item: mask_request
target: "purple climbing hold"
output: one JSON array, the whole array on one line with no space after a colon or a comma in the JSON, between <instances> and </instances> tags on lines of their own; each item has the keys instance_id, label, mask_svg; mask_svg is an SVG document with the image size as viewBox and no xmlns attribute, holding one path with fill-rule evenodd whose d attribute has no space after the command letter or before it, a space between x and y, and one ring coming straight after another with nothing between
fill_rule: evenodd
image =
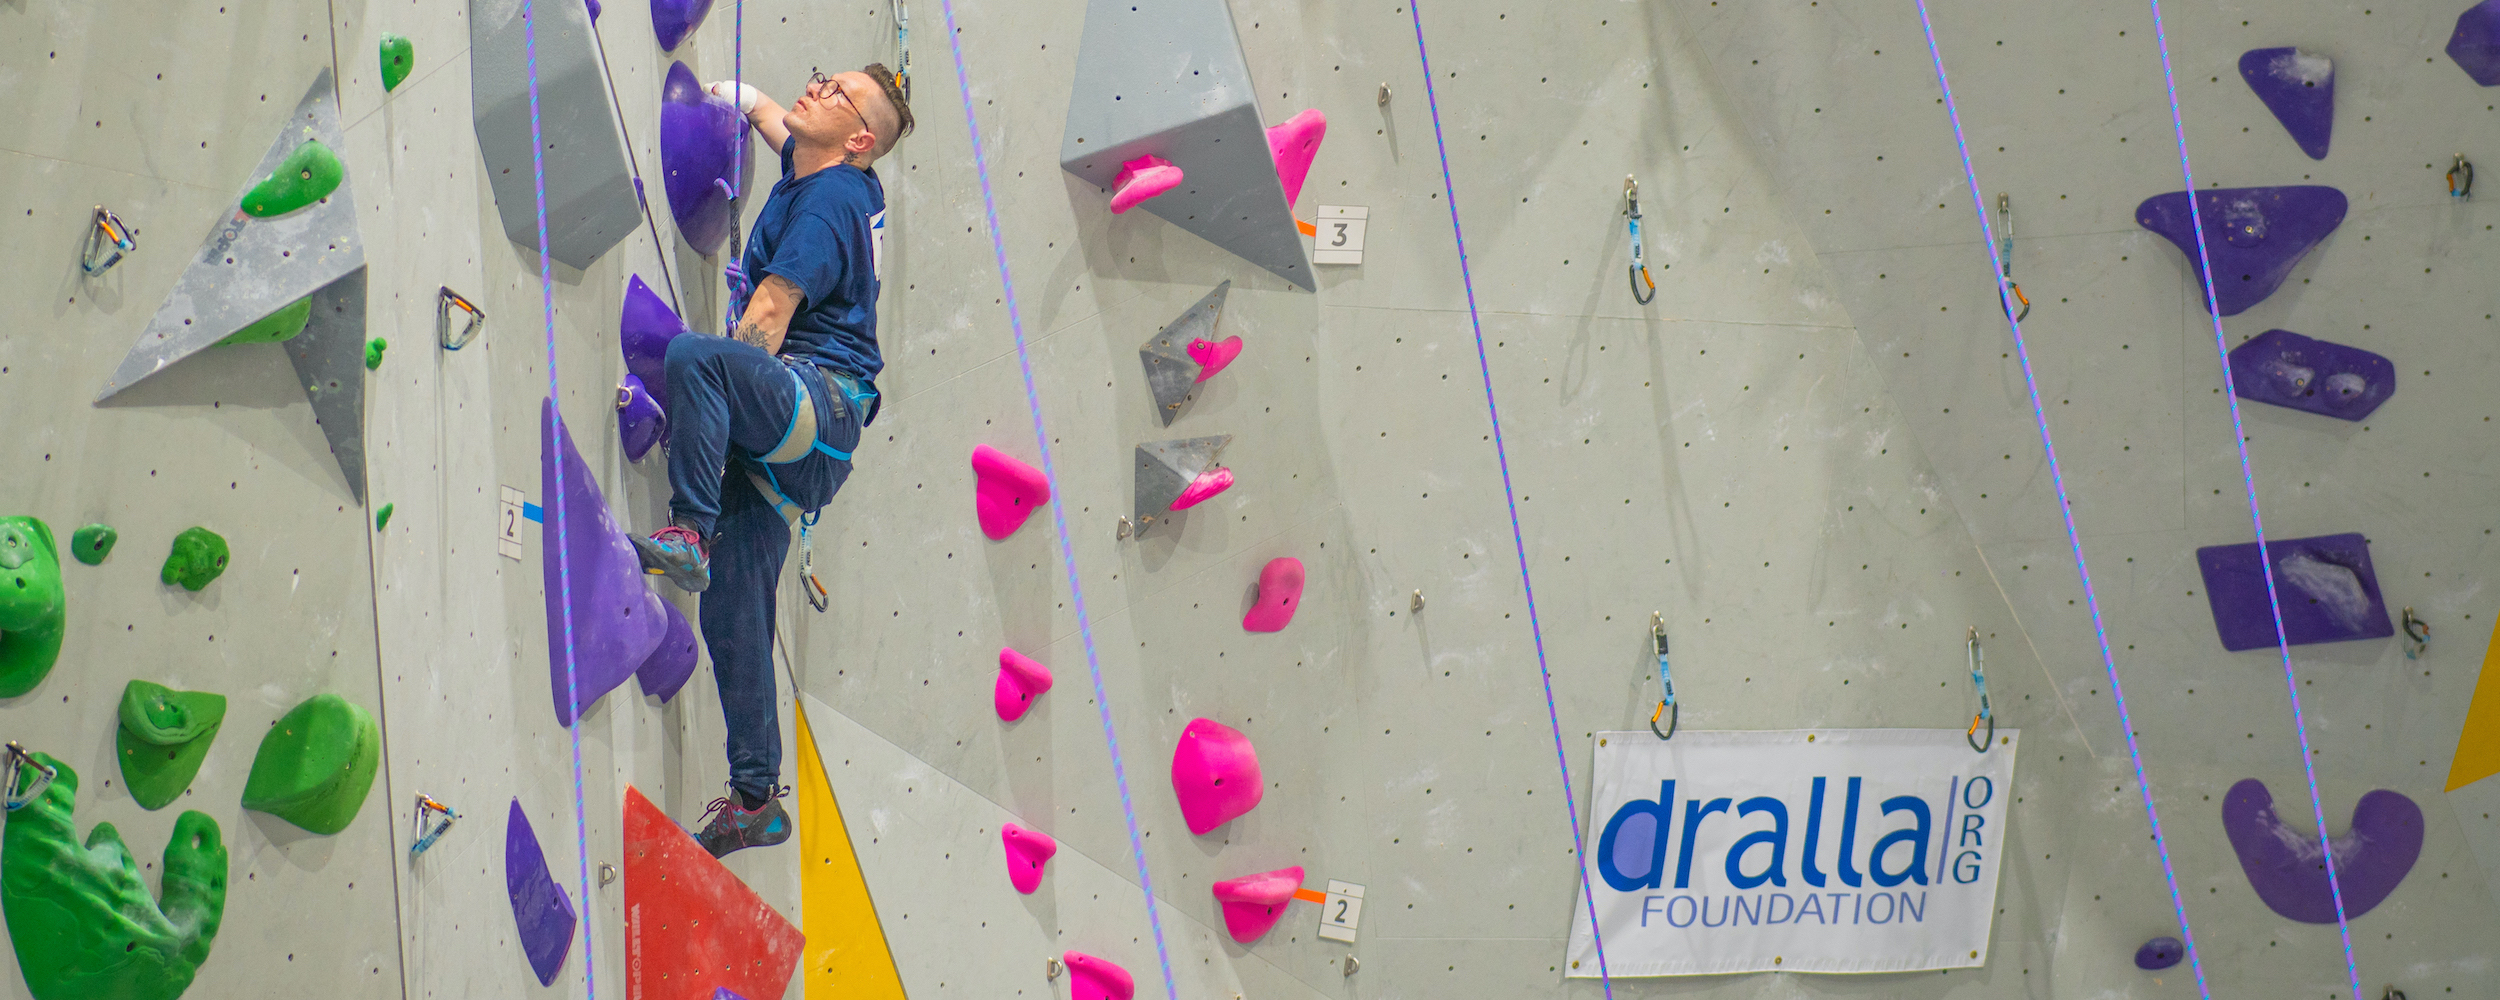
<instances>
[{"instance_id":1,"label":"purple climbing hold","mask_svg":"<svg viewBox=\"0 0 2500 1000\"><path fill-rule=\"evenodd\" d=\"M2486 87L2500 85L2500 0L2484 0L2460 14L2445 52L2479 84Z\"/></svg>"},{"instance_id":2,"label":"purple climbing hold","mask_svg":"<svg viewBox=\"0 0 2500 1000\"><path fill-rule=\"evenodd\" d=\"M665 355L670 342L689 328L673 309L637 276L630 276L624 294L619 326L621 347L627 370L639 379L655 401L664 409L668 404L668 388L665 371Z\"/></svg>"},{"instance_id":3,"label":"purple climbing hold","mask_svg":"<svg viewBox=\"0 0 2500 1000\"><path fill-rule=\"evenodd\" d=\"M651 656L668 627L662 601L648 589L636 551L611 515L597 483L575 447L552 399L542 400L542 493L545 509L545 539L541 547L553 698L558 723L570 726L580 711L620 684ZM563 489L556 489L559 461L563 472ZM574 665L572 683L568 686L567 659ZM559 551L566 557L560 569Z\"/></svg>"},{"instance_id":4,"label":"purple climbing hold","mask_svg":"<svg viewBox=\"0 0 2500 1000\"><path fill-rule=\"evenodd\" d=\"M603 7L599 0L585 0L587 9L591 20L595 24L603 12Z\"/></svg>"},{"instance_id":5,"label":"purple climbing hold","mask_svg":"<svg viewBox=\"0 0 2500 1000\"><path fill-rule=\"evenodd\" d=\"M2389 637L2394 631L2373 571L2367 539L2358 533L2270 540L2267 545L2286 638L2293 645ZM2273 610L2269 603L2266 582L2259 569L2258 546L2253 543L2198 548L2197 558L2220 639L2228 651L2276 647L2277 641Z\"/></svg>"},{"instance_id":6,"label":"purple climbing hold","mask_svg":"<svg viewBox=\"0 0 2500 1000\"><path fill-rule=\"evenodd\" d=\"M2289 47L2250 50L2242 55L2238 66L2243 79L2281 122L2301 149L2312 159L2323 160L2328 155L2333 121L2334 67L2330 57Z\"/></svg>"},{"instance_id":7,"label":"purple climbing hold","mask_svg":"<svg viewBox=\"0 0 2500 1000\"><path fill-rule=\"evenodd\" d=\"M2229 363L2236 396L2355 422L2366 417L2394 393L2396 378L2391 360L2371 352L2274 328L2230 350Z\"/></svg>"},{"instance_id":8,"label":"purple climbing hold","mask_svg":"<svg viewBox=\"0 0 2500 1000\"><path fill-rule=\"evenodd\" d=\"M667 620L667 628L659 644L636 672L637 683L645 694L655 696L664 702L671 700L693 674L698 662L696 637L682 613L672 604L662 600L661 607Z\"/></svg>"},{"instance_id":9,"label":"purple climbing hold","mask_svg":"<svg viewBox=\"0 0 2500 1000\"><path fill-rule=\"evenodd\" d=\"M653 24L657 40L663 50L675 50L687 34L700 25L712 7L714 0L652 0L651 5Z\"/></svg>"},{"instance_id":10,"label":"purple climbing hold","mask_svg":"<svg viewBox=\"0 0 2500 1000\"><path fill-rule=\"evenodd\" d=\"M2213 261L2213 293L2221 316L2236 315L2266 298L2278 288L2301 258L2339 225L2347 209L2347 198L2338 189L2322 186L2212 189L2197 193L2196 208L2206 229L2205 251ZM2141 202L2136 214L2139 224L2169 239L2183 251L2199 283L2198 295L2202 298L2205 275L2186 192L2169 192Z\"/></svg>"},{"instance_id":11,"label":"purple climbing hold","mask_svg":"<svg viewBox=\"0 0 2500 1000\"><path fill-rule=\"evenodd\" d=\"M628 461L639 462L649 450L665 436L667 428L666 414L639 377L628 374L618 389L617 405L620 434Z\"/></svg>"},{"instance_id":12,"label":"purple climbing hold","mask_svg":"<svg viewBox=\"0 0 2500 1000\"><path fill-rule=\"evenodd\" d=\"M522 806L515 798L508 813L506 848L507 887L526 957L543 986L552 985L567 956L579 920L571 900L552 877L545 856Z\"/></svg>"},{"instance_id":13,"label":"purple climbing hold","mask_svg":"<svg viewBox=\"0 0 2500 1000\"><path fill-rule=\"evenodd\" d=\"M2265 783L2250 777L2237 783L2228 791L2222 810L2224 828L2252 888L2268 907L2285 918L2313 924L2337 923L2335 897L2311 815L2301 811L2291 823L2278 816ZM2382 789L2363 794L2354 808L2348 832L2332 840L2336 887L2340 888L2345 920L2358 919L2387 898L2407 875L2420 855L2424 834L2424 814L2415 802L2399 792Z\"/></svg>"},{"instance_id":14,"label":"purple climbing hold","mask_svg":"<svg viewBox=\"0 0 2500 1000\"><path fill-rule=\"evenodd\" d=\"M2135 954L2134 962L2140 969L2155 971L2170 968L2178 964L2184 958L2185 950L2184 944L2177 938L2164 936L2153 938L2144 943Z\"/></svg>"},{"instance_id":15,"label":"purple climbing hold","mask_svg":"<svg viewBox=\"0 0 2500 1000\"><path fill-rule=\"evenodd\" d=\"M682 62L672 63L663 87L661 111L661 158L669 204L681 236L698 252L708 257L718 252L732 222L730 194L738 188L736 146L745 139L745 122L734 106L705 92L692 72Z\"/></svg>"}]
</instances>

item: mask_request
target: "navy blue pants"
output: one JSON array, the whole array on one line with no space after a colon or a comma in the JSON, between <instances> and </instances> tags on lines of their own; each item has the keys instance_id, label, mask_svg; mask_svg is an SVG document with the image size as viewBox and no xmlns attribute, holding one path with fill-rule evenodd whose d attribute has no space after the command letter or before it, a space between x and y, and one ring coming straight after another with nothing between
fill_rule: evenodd
<instances>
[{"instance_id":1,"label":"navy blue pants","mask_svg":"<svg viewBox=\"0 0 2500 1000\"><path fill-rule=\"evenodd\" d=\"M817 414L819 440L838 451L853 451L860 441L860 422L815 364L775 357L759 348L724 337L689 332L673 339L665 359L669 390L671 513L675 521L693 525L709 541L711 584L700 598L699 621L724 710L731 785L751 795L767 798L779 783L781 748L772 652L777 609L776 592L792 536L784 515L752 485L748 472L770 470L784 496L808 512L827 504L846 481L852 464L815 450L795 463L765 467L754 458L775 449L789 429L797 397L791 373L804 380Z\"/></svg>"}]
</instances>

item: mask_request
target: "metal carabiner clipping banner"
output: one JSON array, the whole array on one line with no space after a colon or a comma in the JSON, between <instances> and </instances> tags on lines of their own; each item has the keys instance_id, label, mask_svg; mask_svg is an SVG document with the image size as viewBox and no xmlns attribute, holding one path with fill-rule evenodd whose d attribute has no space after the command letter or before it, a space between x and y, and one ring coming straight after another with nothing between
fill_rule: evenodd
<instances>
[{"instance_id":1,"label":"metal carabiner clipping banner","mask_svg":"<svg viewBox=\"0 0 2500 1000\"><path fill-rule=\"evenodd\" d=\"M21 809L39 798L57 776L57 770L34 759L31 752L15 741L8 741L0 752L0 760L4 760L9 770L6 786L5 809L11 812ZM30 784L22 789L18 785L26 769L33 769L34 776Z\"/></svg>"},{"instance_id":2,"label":"metal carabiner clipping banner","mask_svg":"<svg viewBox=\"0 0 2500 1000\"><path fill-rule=\"evenodd\" d=\"M482 328L485 316L482 310L464 297L447 286L440 286L438 294L437 319L438 341L445 350L460 350L473 340ZM466 318L457 334L452 329L452 315L455 310L465 314Z\"/></svg>"},{"instance_id":3,"label":"metal carabiner clipping banner","mask_svg":"<svg viewBox=\"0 0 2500 1000\"><path fill-rule=\"evenodd\" d=\"M2417 659L2426 652L2431 630L2427 622L2418 617L2413 608L2407 606L2402 613L2402 628L2406 638L2404 649L2407 659Z\"/></svg>"},{"instance_id":4,"label":"metal carabiner clipping banner","mask_svg":"<svg viewBox=\"0 0 2500 1000\"><path fill-rule=\"evenodd\" d=\"M2000 296L2000 305L2017 323L2026 320L2032 304L2012 277L2013 231L2009 194L2001 192L1997 200L1997 233L2002 277L2013 302L2021 306L2020 313L2014 313L2004 296Z\"/></svg>"},{"instance_id":5,"label":"metal carabiner clipping banner","mask_svg":"<svg viewBox=\"0 0 2500 1000\"><path fill-rule=\"evenodd\" d=\"M2454 198L2470 200L2470 194L2474 178L2474 167L2462 152L2455 154L2451 167L2445 174L2449 195Z\"/></svg>"},{"instance_id":6,"label":"metal carabiner clipping banner","mask_svg":"<svg viewBox=\"0 0 2500 1000\"><path fill-rule=\"evenodd\" d=\"M1631 175L1627 175L1625 182L1626 211L1630 245L1629 280L1637 303L1645 305L1654 300L1656 285L1647 268L1641 226L1642 216L1638 201L1637 180Z\"/></svg>"},{"instance_id":7,"label":"metal carabiner clipping banner","mask_svg":"<svg viewBox=\"0 0 2500 1000\"><path fill-rule=\"evenodd\" d=\"M1661 686L1661 698L1648 723L1652 731L1662 742L1671 739L1677 728L1680 717L1680 709L1676 703L1669 666L1669 644L1661 613L1653 612L1651 630ZM1657 726L1663 716L1668 726L1662 733Z\"/></svg>"},{"instance_id":8,"label":"metal carabiner clipping banner","mask_svg":"<svg viewBox=\"0 0 2500 1000\"><path fill-rule=\"evenodd\" d=\"M459 818L458 814L450 807L421 792L416 794L412 828L413 839L409 852L412 862L437 842Z\"/></svg>"},{"instance_id":9,"label":"metal carabiner clipping banner","mask_svg":"<svg viewBox=\"0 0 2500 1000\"><path fill-rule=\"evenodd\" d=\"M1970 674L1979 702L1979 709L1966 733L1966 740L1977 753L1987 753L1995 743L1995 725L1984 673L1984 654L1974 625L1967 632L1967 651ZM1983 721L1987 727L1987 735L1984 739L1976 736Z\"/></svg>"},{"instance_id":10,"label":"metal carabiner clipping banner","mask_svg":"<svg viewBox=\"0 0 2500 1000\"><path fill-rule=\"evenodd\" d=\"M116 265L129 253L137 249L134 232L106 207L98 205L93 208L92 224L82 253L82 268L87 275L96 276L101 275Z\"/></svg>"}]
</instances>

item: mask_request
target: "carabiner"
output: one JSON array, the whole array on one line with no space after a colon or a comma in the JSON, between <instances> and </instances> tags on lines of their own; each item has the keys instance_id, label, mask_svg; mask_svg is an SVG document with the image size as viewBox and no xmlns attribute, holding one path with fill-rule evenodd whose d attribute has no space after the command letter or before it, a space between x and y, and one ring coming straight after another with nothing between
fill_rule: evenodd
<instances>
[{"instance_id":1,"label":"carabiner","mask_svg":"<svg viewBox=\"0 0 2500 1000\"><path fill-rule=\"evenodd\" d=\"M459 819L459 815L450 807L419 791L416 798L412 827L413 839L409 853L412 861L434 845L445 832Z\"/></svg>"},{"instance_id":2,"label":"carabiner","mask_svg":"<svg viewBox=\"0 0 2500 1000\"><path fill-rule=\"evenodd\" d=\"M58 775L57 770L34 759L32 753L15 741L9 741L0 752L0 760L4 760L9 770L6 786L5 809L10 812L20 810L40 797ZM23 768L32 768L36 773L31 785L21 790L17 785Z\"/></svg>"},{"instance_id":3,"label":"carabiner","mask_svg":"<svg viewBox=\"0 0 2500 1000\"><path fill-rule=\"evenodd\" d=\"M438 341L444 349L458 351L471 342L481 329L486 316L481 309L447 286L440 286L438 293L437 318ZM451 328L451 319L454 309L468 315L463 326L456 335Z\"/></svg>"},{"instance_id":4,"label":"carabiner","mask_svg":"<svg viewBox=\"0 0 2500 1000\"><path fill-rule=\"evenodd\" d=\"M82 269L90 276L101 275L121 261L125 255L137 249L133 233L115 214L99 204L94 207L91 227L82 254Z\"/></svg>"},{"instance_id":5,"label":"carabiner","mask_svg":"<svg viewBox=\"0 0 2500 1000\"><path fill-rule=\"evenodd\" d=\"M2462 152L2455 154L2450 170L2446 173L2449 195L2454 198L2469 199L2474 177L2474 168Z\"/></svg>"},{"instance_id":6,"label":"carabiner","mask_svg":"<svg viewBox=\"0 0 2500 1000\"><path fill-rule=\"evenodd\" d=\"M1970 626L1967 635L1967 651L1969 668L1979 702L1979 709L1966 732L1966 740L1976 752L1984 754L1994 745L1996 729L1984 675L1984 656L1980 642L1977 637L1975 626ZM1987 727L1987 738L1975 739L1983 721Z\"/></svg>"},{"instance_id":7,"label":"carabiner","mask_svg":"<svg viewBox=\"0 0 2500 1000\"><path fill-rule=\"evenodd\" d=\"M827 611L830 603L828 590L813 571L813 557L811 529L817 517L821 517L821 509L813 514L802 515L800 519L800 540L801 560L799 575L802 592L812 609L819 613Z\"/></svg>"},{"instance_id":8,"label":"carabiner","mask_svg":"<svg viewBox=\"0 0 2500 1000\"><path fill-rule=\"evenodd\" d=\"M1656 285L1646 265L1641 228L1642 217L1638 203L1637 180L1631 175L1627 175L1625 183L1626 211L1631 249L1628 276L1636 302L1645 305L1654 300Z\"/></svg>"},{"instance_id":9,"label":"carabiner","mask_svg":"<svg viewBox=\"0 0 2500 1000\"><path fill-rule=\"evenodd\" d=\"M1661 688L1661 699L1649 720L1650 730L1662 741L1671 740L1680 720L1680 709L1676 702L1669 669L1669 645L1661 613L1653 612L1651 624L1654 651L1657 658ZM1662 733L1657 726L1662 716L1667 722L1667 728Z\"/></svg>"},{"instance_id":10,"label":"carabiner","mask_svg":"<svg viewBox=\"0 0 2500 1000\"><path fill-rule=\"evenodd\" d=\"M2408 659L2417 659L2426 652L2431 629L2427 623L2416 615L2413 608L2407 606L2402 613L2402 628L2407 638L2404 649Z\"/></svg>"},{"instance_id":11,"label":"carabiner","mask_svg":"<svg viewBox=\"0 0 2500 1000\"><path fill-rule=\"evenodd\" d=\"M2000 301L2001 309L2006 311L2013 316L2013 320L2018 323L2026 319L2031 309L2031 304L2018 284L2008 279L2005 287L2010 291L2012 298L2021 306L2020 313L2012 313L2005 300L2001 294Z\"/></svg>"}]
</instances>

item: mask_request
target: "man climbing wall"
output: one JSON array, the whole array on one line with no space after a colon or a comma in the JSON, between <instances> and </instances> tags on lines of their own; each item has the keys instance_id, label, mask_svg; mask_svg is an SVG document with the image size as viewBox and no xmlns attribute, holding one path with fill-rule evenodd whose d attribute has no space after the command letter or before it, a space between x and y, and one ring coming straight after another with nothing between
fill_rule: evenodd
<instances>
[{"instance_id":1,"label":"man climbing wall","mask_svg":"<svg viewBox=\"0 0 2500 1000\"><path fill-rule=\"evenodd\" d=\"M912 116L894 75L879 63L859 71L813 75L802 97L786 110L751 86L723 81L707 89L733 102L781 159L781 175L758 216L740 262L728 268L734 326L729 337L675 337L665 360L672 397L669 461L671 525L635 542L645 570L701 594L700 621L726 716L731 795L711 803L698 839L714 856L788 840L792 824L779 802L780 738L771 650L775 634L775 591L790 544L789 521L799 520L802 533L846 481L863 427L876 416L875 378L883 366L875 333L885 195L872 165L913 129Z\"/></svg>"}]
</instances>

